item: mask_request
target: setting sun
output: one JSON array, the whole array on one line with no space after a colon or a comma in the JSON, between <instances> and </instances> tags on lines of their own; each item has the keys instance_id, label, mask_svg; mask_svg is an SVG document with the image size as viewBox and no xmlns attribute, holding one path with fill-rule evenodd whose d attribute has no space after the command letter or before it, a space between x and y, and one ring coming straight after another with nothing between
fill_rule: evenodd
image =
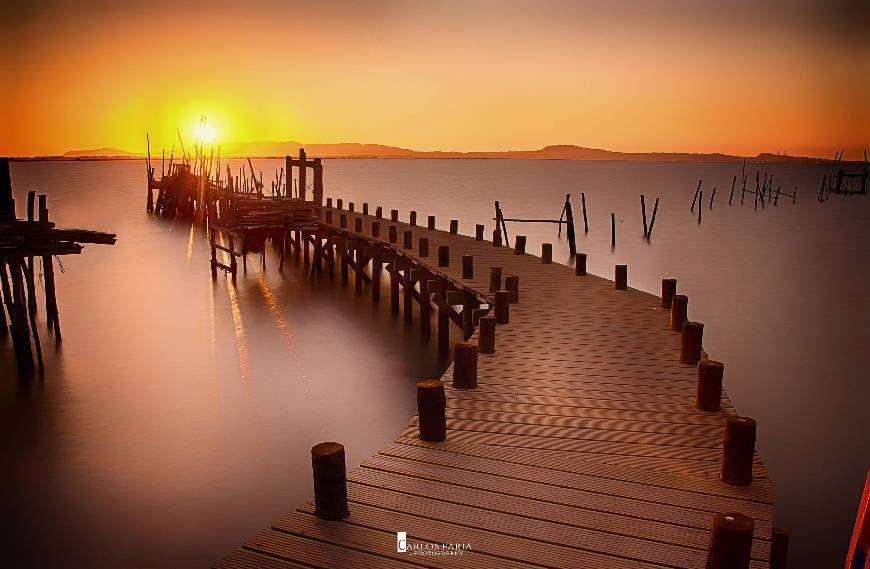
<instances>
[{"instance_id":1,"label":"setting sun","mask_svg":"<svg viewBox=\"0 0 870 569\"><path fill-rule=\"evenodd\" d=\"M203 120L203 121L194 125L193 129L193 133L195 140L198 144L211 145L217 141L217 130L213 125L208 123Z\"/></svg>"}]
</instances>

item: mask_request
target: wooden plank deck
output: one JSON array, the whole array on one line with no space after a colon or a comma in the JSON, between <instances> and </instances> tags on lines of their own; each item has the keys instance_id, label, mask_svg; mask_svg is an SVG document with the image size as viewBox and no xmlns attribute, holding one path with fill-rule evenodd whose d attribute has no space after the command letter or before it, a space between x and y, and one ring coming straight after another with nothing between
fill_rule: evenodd
<instances>
[{"instance_id":1,"label":"wooden plank deck","mask_svg":"<svg viewBox=\"0 0 870 569\"><path fill-rule=\"evenodd\" d=\"M418 439L416 416L394 442L347 474L350 516L340 523L316 519L310 500L284 517L216 565L221 568L370 567L425 567L704 568L712 515L723 512L742 512L756 521L751 568L767 568L773 515L773 490L764 466L756 453L752 486L733 487L718 480L724 417L737 412L725 394L722 412L702 412L695 407L696 367L679 363L679 334L670 331L668 316L657 297L636 290L616 291L612 281L593 276L577 277L571 267L542 263L540 258L474 238L335 209L332 227L338 227L340 213L346 214L348 229L361 217L364 237L371 240L371 222L381 223L381 243L387 246L388 226L397 225L399 238L393 248L436 273L488 297L490 266L503 266L503 275L520 275L520 302L510 306L510 324L497 326L495 354L479 354L478 388L471 390L451 390L452 367L446 371L448 436L446 442L430 443ZM396 531L407 531L409 541L469 544L462 557L414 556L396 551ZM462 280L461 255L474 255L474 278ZM450 267L437 267L438 245L450 246ZM420 258L416 249L419 237L429 238L430 257ZM414 231L414 249L402 249L403 231Z\"/></svg>"}]
</instances>

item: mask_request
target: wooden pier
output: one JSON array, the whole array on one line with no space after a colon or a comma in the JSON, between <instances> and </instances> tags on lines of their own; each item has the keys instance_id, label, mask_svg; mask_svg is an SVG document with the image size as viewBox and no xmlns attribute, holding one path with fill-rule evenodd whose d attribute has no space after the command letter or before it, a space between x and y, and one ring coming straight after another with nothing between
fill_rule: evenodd
<instances>
[{"instance_id":1,"label":"wooden pier","mask_svg":"<svg viewBox=\"0 0 870 569\"><path fill-rule=\"evenodd\" d=\"M663 281L665 300L627 287L631 280L624 265L615 270L616 282L585 274L585 254L577 254L577 269L551 262L552 246L543 248L541 258L518 249L524 238L512 248L485 241L481 225L471 237L460 234L457 221L418 225L416 212L384 218L381 211L330 200L302 243L309 270L326 272L379 302L382 270L390 277L390 309L429 337L434 320L439 351L458 355L441 379L446 392L446 440L431 443L420 438L420 418L413 418L390 445L343 477L343 452L327 474L314 452L319 505L310 500L277 521L217 564L221 568L561 567L570 569L785 567L788 534L773 528L773 489L754 447L754 421L740 418L723 390L719 399L722 366L701 353L702 325L684 321L686 302L671 279ZM450 346L449 326L461 326L469 343ZM418 547L398 552L397 531ZM337 508L337 522L323 519L326 506ZM740 532L750 561L741 562ZM428 381L417 389L431 391L441 387ZM432 544L461 544L448 550ZM672 295L676 325L671 323Z\"/></svg>"}]
</instances>

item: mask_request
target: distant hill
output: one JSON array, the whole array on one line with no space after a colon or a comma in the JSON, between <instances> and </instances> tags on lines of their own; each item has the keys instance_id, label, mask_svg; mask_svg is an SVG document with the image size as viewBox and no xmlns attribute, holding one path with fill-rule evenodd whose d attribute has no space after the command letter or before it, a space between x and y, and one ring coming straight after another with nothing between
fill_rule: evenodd
<instances>
[{"instance_id":1,"label":"distant hill","mask_svg":"<svg viewBox=\"0 0 870 569\"><path fill-rule=\"evenodd\" d=\"M74 150L68 151L63 154L63 158L77 158L86 157L90 158L127 157L140 157L143 155L139 153L134 153L112 148L98 148L100 149L80 150Z\"/></svg>"},{"instance_id":2,"label":"distant hill","mask_svg":"<svg viewBox=\"0 0 870 569\"><path fill-rule=\"evenodd\" d=\"M713 162L728 163L741 162L744 157L717 153L631 153L589 148L573 145L552 145L536 150L498 151L420 151L377 144L353 143L305 144L295 141L257 141L222 145L220 151L222 157L282 157L286 155L297 155L300 148L305 148L307 155L328 158L442 158L583 160ZM100 148L91 150L77 150L66 152L62 158L69 159L129 158L140 157L144 155L111 148ZM754 163L826 163L828 159L762 153L756 156L745 158Z\"/></svg>"}]
</instances>

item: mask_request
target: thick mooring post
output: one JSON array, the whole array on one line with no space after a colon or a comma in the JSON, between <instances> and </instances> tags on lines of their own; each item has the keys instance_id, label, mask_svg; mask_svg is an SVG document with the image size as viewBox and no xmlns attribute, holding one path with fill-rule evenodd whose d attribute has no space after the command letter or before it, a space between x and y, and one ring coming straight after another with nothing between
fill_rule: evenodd
<instances>
[{"instance_id":1,"label":"thick mooring post","mask_svg":"<svg viewBox=\"0 0 870 569\"><path fill-rule=\"evenodd\" d=\"M395 223L396 222L398 222L399 213L397 209L392 209L391 212L391 221Z\"/></svg>"},{"instance_id":2,"label":"thick mooring post","mask_svg":"<svg viewBox=\"0 0 870 569\"><path fill-rule=\"evenodd\" d=\"M383 210L382 206L377 206L376 209L375 217L378 219L382 219L383 217Z\"/></svg>"},{"instance_id":3,"label":"thick mooring post","mask_svg":"<svg viewBox=\"0 0 870 569\"><path fill-rule=\"evenodd\" d=\"M435 380L417 381L417 397L419 436L421 440L429 442L440 442L446 440L446 397L444 387L441 381Z\"/></svg>"},{"instance_id":4,"label":"thick mooring post","mask_svg":"<svg viewBox=\"0 0 870 569\"><path fill-rule=\"evenodd\" d=\"M312 447L311 451L315 501L315 515L319 518L326 520L340 520L348 516L345 452L343 445L335 442L323 442Z\"/></svg>"},{"instance_id":5,"label":"thick mooring post","mask_svg":"<svg viewBox=\"0 0 870 569\"><path fill-rule=\"evenodd\" d=\"M450 234L453 235L457 235L458 233L459 221L454 219L450 221Z\"/></svg>"},{"instance_id":6,"label":"thick mooring post","mask_svg":"<svg viewBox=\"0 0 870 569\"><path fill-rule=\"evenodd\" d=\"M703 324L696 322L686 321L683 325L681 335L681 351L680 360L682 364L694 365L698 364L701 359L702 351L702 346Z\"/></svg>"},{"instance_id":7,"label":"thick mooring post","mask_svg":"<svg viewBox=\"0 0 870 569\"><path fill-rule=\"evenodd\" d=\"M552 264L552 259L553 245L549 243L543 243L542 246L542 256L541 256L543 264Z\"/></svg>"},{"instance_id":8,"label":"thick mooring post","mask_svg":"<svg viewBox=\"0 0 870 569\"><path fill-rule=\"evenodd\" d=\"M494 247L502 247L502 240L501 231L497 228L492 231L492 242Z\"/></svg>"},{"instance_id":9,"label":"thick mooring post","mask_svg":"<svg viewBox=\"0 0 870 569\"><path fill-rule=\"evenodd\" d=\"M510 309L510 292L506 290L499 290L494 293L494 314L497 324L508 324L510 319L509 317Z\"/></svg>"},{"instance_id":10,"label":"thick mooring post","mask_svg":"<svg viewBox=\"0 0 870 569\"><path fill-rule=\"evenodd\" d=\"M681 332L683 324L687 321L687 306L688 300L687 296L678 294L672 296L671 307L671 315L670 320L671 326L671 330L677 332Z\"/></svg>"},{"instance_id":11,"label":"thick mooring post","mask_svg":"<svg viewBox=\"0 0 870 569\"><path fill-rule=\"evenodd\" d=\"M774 527L771 534L770 557L770 569L787 569L788 548L790 536L789 532L780 528Z\"/></svg>"},{"instance_id":12,"label":"thick mooring post","mask_svg":"<svg viewBox=\"0 0 870 569\"><path fill-rule=\"evenodd\" d=\"M459 342L454 345L453 387L457 389L473 389L477 387L478 349L476 343L466 342Z\"/></svg>"},{"instance_id":13,"label":"thick mooring post","mask_svg":"<svg viewBox=\"0 0 870 569\"><path fill-rule=\"evenodd\" d=\"M307 189L306 180L307 176L306 155L304 148L300 148L299 153L299 169L298 177L299 189L298 187L299 196L302 200L306 200L306 193Z\"/></svg>"},{"instance_id":14,"label":"thick mooring post","mask_svg":"<svg viewBox=\"0 0 870 569\"><path fill-rule=\"evenodd\" d=\"M366 202L365 201L362 205L362 214L365 215L369 215L369 204Z\"/></svg>"},{"instance_id":15,"label":"thick mooring post","mask_svg":"<svg viewBox=\"0 0 870 569\"><path fill-rule=\"evenodd\" d=\"M481 224L476 224L475 231L475 236L476 240L480 241L484 241L484 236L485 226Z\"/></svg>"},{"instance_id":16,"label":"thick mooring post","mask_svg":"<svg viewBox=\"0 0 870 569\"><path fill-rule=\"evenodd\" d=\"M420 237L418 241L418 253L421 258L425 258L429 256L429 241L428 237Z\"/></svg>"},{"instance_id":17,"label":"thick mooring post","mask_svg":"<svg viewBox=\"0 0 870 569\"><path fill-rule=\"evenodd\" d=\"M749 517L739 513L723 513L714 515L711 529L706 568L711 569L748 569L750 562L752 542L754 530L754 521Z\"/></svg>"},{"instance_id":18,"label":"thick mooring post","mask_svg":"<svg viewBox=\"0 0 870 569\"><path fill-rule=\"evenodd\" d=\"M587 257L585 253L577 253L575 257L575 276L587 276L587 267L586 265Z\"/></svg>"},{"instance_id":19,"label":"thick mooring post","mask_svg":"<svg viewBox=\"0 0 870 569\"><path fill-rule=\"evenodd\" d=\"M673 297L676 293L677 287L677 283L676 279L662 279L662 283L661 308L667 309L671 309L671 302Z\"/></svg>"},{"instance_id":20,"label":"thick mooring post","mask_svg":"<svg viewBox=\"0 0 870 569\"><path fill-rule=\"evenodd\" d=\"M753 418L738 416L729 416L726 421L723 439L723 449L721 473L721 480L728 484L736 486L746 486L752 483L753 477L752 469L756 438L756 422Z\"/></svg>"},{"instance_id":21,"label":"thick mooring post","mask_svg":"<svg viewBox=\"0 0 870 569\"><path fill-rule=\"evenodd\" d=\"M417 212L413 210L409 212L409 225L414 226L418 225L417 224Z\"/></svg>"},{"instance_id":22,"label":"thick mooring post","mask_svg":"<svg viewBox=\"0 0 870 569\"><path fill-rule=\"evenodd\" d=\"M492 316L484 316L479 319L479 327L478 352L486 354L495 352L496 317Z\"/></svg>"},{"instance_id":23,"label":"thick mooring post","mask_svg":"<svg viewBox=\"0 0 870 569\"><path fill-rule=\"evenodd\" d=\"M397 243L397 226L393 225L390 225L388 229L389 235L389 241L392 245Z\"/></svg>"},{"instance_id":24,"label":"thick mooring post","mask_svg":"<svg viewBox=\"0 0 870 569\"><path fill-rule=\"evenodd\" d=\"M621 264L615 266L615 290L627 290L627 265Z\"/></svg>"},{"instance_id":25,"label":"thick mooring post","mask_svg":"<svg viewBox=\"0 0 870 569\"><path fill-rule=\"evenodd\" d=\"M403 249L413 249L413 233L410 229L403 232Z\"/></svg>"},{"instance_id":26,"label":"thick mooring post","mask_svg":"<svg viewBox=\"0 0 870 569\"><path fill-rule=\"evenodd\" d=\"M450 258L449 251L449 246L445 245L440 245L438 248L438 267L449 267L450 262L449 259Z\"/></svg>"},{"instance_id":27,"label":"thick mooring post","mask_svg":"<svg viewBox=\"0 0 870 569\"><path fill-rule=\"evenodd\" d=\"M526 246L526 236L520 235L515 236L515 248L514 253L517 255L524 255Z\"/></svg>"},{"instance_id":28,"label":"thick mooring post","mask_svg":"<svg viewBox=\"0 0 870 569\"><path fill-rule=\"evenodd\" d=\"M349 212L354 213L355 211L355 204L353 201L349 201L348 204L348 208L347 208Z\"/></svg>"},{"instance_id":29,"label":"thick mooring post","mask_svg":"<svg viewBox=\"0 0 870 569\"><path fill-rule=\"evenodd\" d=\"M462 279L474 279L474 255L462 255Z\"/></svg>"},{"instance_id":30,"label":"thick mooring post","mask_svg":"<svg viewBox=\"0 0 870 569\"><path fill-rule=\"evenodd\" d=\"M505 278L505 286L509 293L509 302L513 304L519 302L520 295L519 290L519 275L510 275Z\"/></svg>"},{"instance_id":31,"label":"thick mooring post","mask_svg":"<svg viewBox=\"0 0 870 569\"><path fill-rule=\"evenodd\" d=\"M501 265L496 267L490 267L490 271L489 292L494 292L498 290L502 289L502 269Z\"/></svg>"},{"instance_id":32,"label":"thick mooring post","mask_svg":"<svg viewBox=\"0 0 870 569\"><path fill-rule=\"evenodd\" d=\"M427 226L429 230L434 230L436 221L434 215L429 215L427 221Z\"/></svg>"},{"instance_id":33,"label":"thick mooring post","mask_svg":"<svg viewBox=\"0 0 870 569\"><path fill-rule=\"evenodd\" d=\"M699 361L698 368L696 401L696 405L699 410L708 411L719 411L721 404L722 382L723 378L724 366L721 362L706 359Z\"/></svg>"}]
</instances>

